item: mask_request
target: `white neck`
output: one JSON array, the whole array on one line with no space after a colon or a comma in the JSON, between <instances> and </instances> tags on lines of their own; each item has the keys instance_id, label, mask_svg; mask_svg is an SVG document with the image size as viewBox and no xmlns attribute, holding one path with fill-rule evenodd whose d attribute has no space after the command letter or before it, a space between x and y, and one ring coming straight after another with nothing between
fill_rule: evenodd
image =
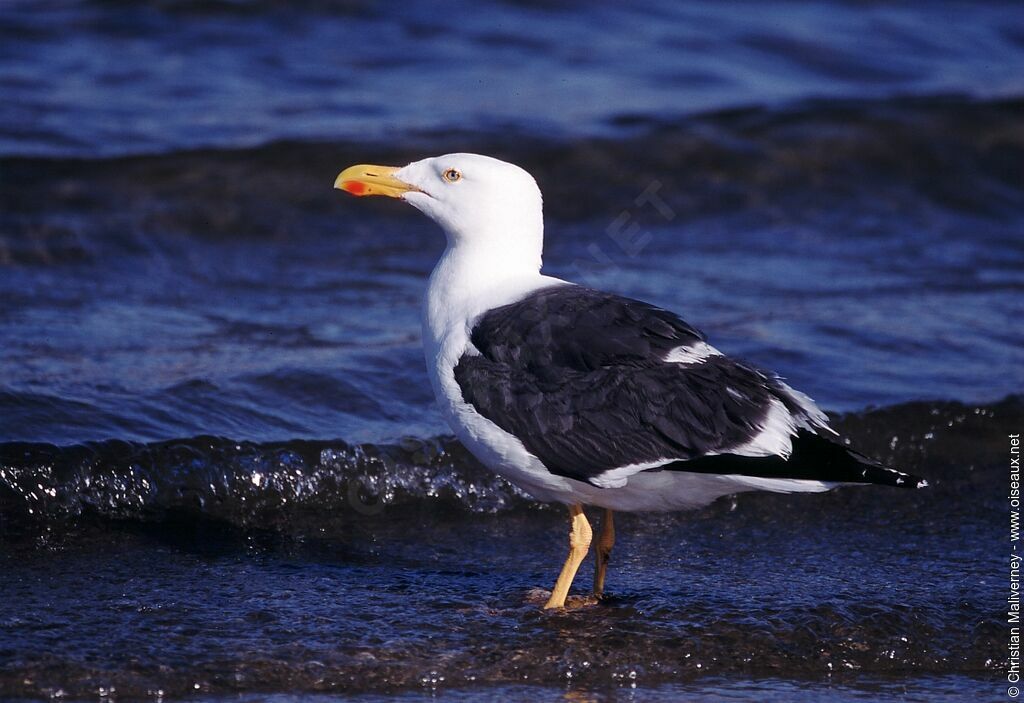
<instances>
[{"instance_id":1,"label":"white neck","mask_svg":"<svg viewBox=\"0 0 1024 703\"><path fill-rule=\"evenodd\" d=\"M491 250L482 245L464 241L453 245L449 244L430 276L423 312L423 329L428 358L439 353L445 339L453 334L461 338L468 335L468 325L486 310L519 300L530 292L557 281L542 275L539 270L540 260L532 261L530 256L517 256L515 252Z\"/></svg>"}]
</instances>

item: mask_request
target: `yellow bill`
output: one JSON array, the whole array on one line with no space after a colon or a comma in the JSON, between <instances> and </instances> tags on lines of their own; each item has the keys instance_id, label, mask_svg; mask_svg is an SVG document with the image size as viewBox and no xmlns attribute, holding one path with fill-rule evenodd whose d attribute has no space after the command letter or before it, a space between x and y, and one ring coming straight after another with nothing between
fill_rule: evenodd
<instances>
[{"instance_id":1,"label":"yellow bill","mask_svg":"<svg viewBox=\"0 0 1024 703\"><path fill-rule=\"evenodd\" d=\"M394 177L394 173L398 171L400 167L359 164L345 169L337 177L334 184L335 189L340 189L357 196L365 196L376 195L399 198L406 192L417 191L417 188Z\"/></svg>"}]
</instances>

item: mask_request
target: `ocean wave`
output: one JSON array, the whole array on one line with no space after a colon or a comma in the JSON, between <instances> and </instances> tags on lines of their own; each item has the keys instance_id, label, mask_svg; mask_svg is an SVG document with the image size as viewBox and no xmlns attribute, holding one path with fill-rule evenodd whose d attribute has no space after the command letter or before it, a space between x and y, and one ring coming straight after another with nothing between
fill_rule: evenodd
<instances>
[{"instance_id":1,"label":"ocean wave","mask_svg":"<svg viewBox=\"0 0 1024 703\"><path fill-rule=\"evenodd\" d=\"M339 441L325 442L303 441L261 444L214 437L199 437L156 443L136 443L113 440L65 447L11 442L0 445L0 490L4 515L57 524L81 517L157 520L171 516L221 520L244 528L295 528L306 519L316 523L326 516L334 523L380 513L385 507L420 502L471 512L491 512L521 504L525 495L484 470L450 438L410 439L391 445L352 445Z\"/></svg>"},{"instance_id":2,"label":"ocean wave","mask_svg":"<svg viewBox=\"0 0 1024 703\"><path fill-rule=\"evenodd\" d=\"M0 516L10 523L60 531L84 517L111 520L217 520L243 528L326 535L351 523L389 510L423 508L457 514L487 513L517 509L533 504L527 495L482 467L453 438L407 439L391 444L350 444L340 441L299 441L261 444L214 437L199 437L155 443L138 443L113 440L62 447L47 444L11 442L0 444ZM956 500L961 486L978 482L975 472L985 468L1002 447L999 438L1019 427L1024 417L1024 396L1011 396L996 404L973 406L952 402L907 404L839 416L836 426L867 454L928 478L940 499Z\"/></svg>"},{"instance_id":3,"label":"ocean wave","mask_svg":"<svg viewBox=\"0 0 1024 703\"><path fill-rule=\"evenodd\" d=\"M200 149L131 157L64 159L25 157L0 157L3 236L0 240L0 264L60 264L89 259L97 254L90 229L98 225L127 252L148 248L132 231L221 240L294 236L294 232L325 230L338 201L329 186L340 167L358 160L400 164L444 151L477 151L518 163L535 175L545 193L545 213L564 222L614 217L652 185L675 217L700 217L797 203L806 208L851 208L867 197L877 203L880 192L895 215L925 203L944 210L1014 222L1024 206L1020 164L1024 162L1024 99L986 100L954 96L928 98L869 101L811 101L775 109L755 107L666 120L626 114L615 119L629 130L616 138L544 139L515 131L419 133L394 140L317 142L285 141L243 149ZM665 209L634 207L630 214L641 222L663 222ZM388 212L374 203L368 213Z\"/></svg>"}]
</instances>

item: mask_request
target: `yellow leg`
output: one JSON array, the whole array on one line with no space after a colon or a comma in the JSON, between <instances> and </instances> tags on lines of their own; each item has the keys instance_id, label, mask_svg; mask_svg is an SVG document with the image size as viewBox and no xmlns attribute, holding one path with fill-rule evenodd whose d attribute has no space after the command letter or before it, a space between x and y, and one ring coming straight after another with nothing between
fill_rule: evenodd
<instances>
[{"instance_id":1,"label":"yellow leg","mask_svg":"<svg viewBox=\"0 0 1024 703\"><path fill-rule=\"evenodd\" d=\"M606 509L602 522L602 528L595 551L596 566L593 587L594 595L600 597L603 593L608 562L610 558L610 554L615 542L615 535L612 509Z\"/></svg>"},{"instance_id":2,"label":"yellow leg","mask_svg":"<svg viewBox=\"0 0 1024 703\"><path fill-rule=\"evenodd\" d=\"M559 608L564 606L567 595L577 571L588 551L592 538L592 530L580 504L569 506L571 525L569 537L570 548L568 556L554 587L551 595L544 609Z\"/></svg>"}]
</instances>

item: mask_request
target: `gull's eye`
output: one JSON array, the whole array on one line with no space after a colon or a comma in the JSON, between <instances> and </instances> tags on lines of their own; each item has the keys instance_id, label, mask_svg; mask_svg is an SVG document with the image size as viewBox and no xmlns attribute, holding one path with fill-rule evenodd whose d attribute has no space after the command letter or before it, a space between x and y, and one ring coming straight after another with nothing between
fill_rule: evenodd
<instances>
[{"instance_id":1,"label":"gull's eye","mask_svg":"<svg viewBox=\"0 0 1024 703\"><path fill-rule=\"evenodd\" d=\"M446 181L450 183L454 183L460 180L462 176L461 172L453 168L449 168L443 172L442 176Z\"/></svg>"}]
</instances>

